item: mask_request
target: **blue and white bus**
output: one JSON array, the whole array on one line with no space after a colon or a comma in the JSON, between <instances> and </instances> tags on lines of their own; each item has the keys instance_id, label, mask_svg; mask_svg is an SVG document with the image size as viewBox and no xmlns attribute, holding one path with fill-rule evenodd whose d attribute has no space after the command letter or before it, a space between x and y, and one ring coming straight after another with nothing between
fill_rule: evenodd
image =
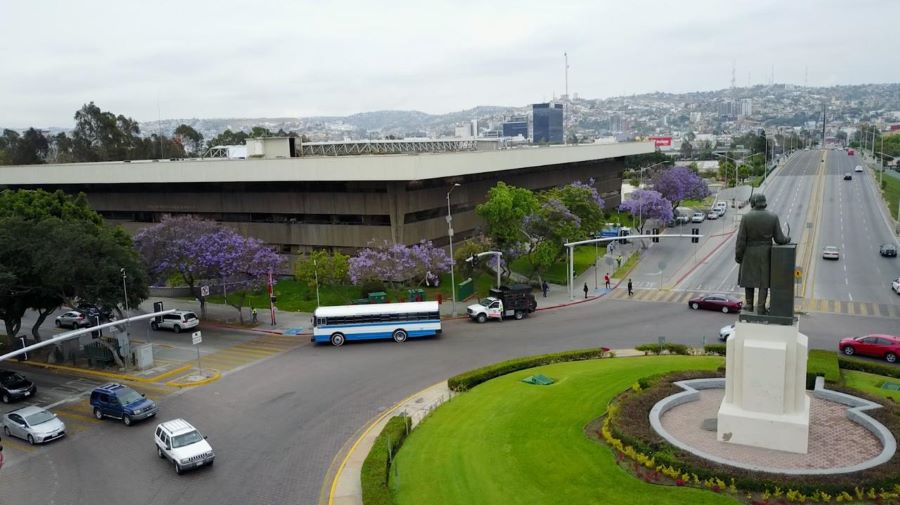
<instances>
[{"instance_id":1,"label":"blue and white bus","mask_svg":"<svg viewBox=\"0 0 900 505\"><path fill-rule=\"evenodd\" d=\"M439 305L435 300L426 302L392 303L319 307L315 310L313 318L313 343L330 343L335 346L341 346L345 341L362 340L385 339L391 338L397 342L403 342L410 338L438 335L442 332Z\"/></svg>"}]
</instances>

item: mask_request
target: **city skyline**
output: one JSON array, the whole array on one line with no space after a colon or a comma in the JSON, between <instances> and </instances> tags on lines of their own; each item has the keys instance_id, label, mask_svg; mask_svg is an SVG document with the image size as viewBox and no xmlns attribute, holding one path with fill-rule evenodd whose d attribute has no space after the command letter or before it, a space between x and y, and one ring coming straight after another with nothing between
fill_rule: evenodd
<instances>
[{"instance_id":1,"label":"city skyline","mask_svg":"<svg viewBox=\"0 0 900 505\"><path fill-rule=\"evenodd\" d=\"M546 101L565 93L564 53L569 53L569 92L594 99L656 92L678 93L715 90L735 86L775 83L820 86L900 81L900 70L890 66L893 30L889 22L900 17L900 4L871 0L852 6L838 2L798 2L786 5L774 1L729 3L697 2L674 9L664 3L608 5L574 2L548 10L536 2L494 5L435 3L423 8L407 2L377 9L361 3L330 6L292 4L257 12L238 2L167 4L151 11L98 0L79 4L12 4L0 24L7 47L23 47L5 54L6 64L0 72L0 123L5 127L72 127L74 111L92 100L102 108L146 122L162 118L290 117L337 116L377 110L415 110L437 115L481 105L519 106ZM865 37L853 35L853 26L865 31ZM94 35L102 25L104 37Z\"/></svg>"}]
</instances>

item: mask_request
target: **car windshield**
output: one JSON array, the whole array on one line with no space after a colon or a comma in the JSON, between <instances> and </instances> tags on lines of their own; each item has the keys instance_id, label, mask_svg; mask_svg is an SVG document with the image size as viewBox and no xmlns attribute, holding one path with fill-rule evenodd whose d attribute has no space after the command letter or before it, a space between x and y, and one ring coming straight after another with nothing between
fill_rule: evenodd
<instances>
[{"instance_id":1,"label":"car windshield","mask_svg":"<svg viewBox=\"0 0 900 505\"><path fill-rule=\"evenodd\" d=\"M20 375L13 373L12 374L4 375L0 376L0 383L6 386L13 386L25 382L25 378Z\"/></svg>"},{"instance_id":2,"label":"car windshield","mask_svg":"<svg viewBox=\"0 0 900 505\"><path fill-rule=\"evenodd\" d=\"M131 389L123 389L116 392L116 396L119 400L122 405L128 405L135 402L140 400L143 398L140 394L135 391Z\"/></svg>"},{"instance_id":3,"label":"car windshield","mask_svg":"<svg viewBox=\"0 0 900 505\"><path fill-rule=\"evenodd\" d=\"M182 447L201 441L203 438L198 431L195 430L181 435L176 436L172 438L172 444L173 448L177 448Z\"/></svg>"},{"instance_id":4,"label":"car windshield","mask_svg":"<svg viewBox=\"0 0 900 505\"><path fill-rule=\"evenodd\" d=\"M55 415L50 412L45 410L41 410L24 418L29 426L35 426L46 422L55 418Z\"/></svg>"}]
</instances>

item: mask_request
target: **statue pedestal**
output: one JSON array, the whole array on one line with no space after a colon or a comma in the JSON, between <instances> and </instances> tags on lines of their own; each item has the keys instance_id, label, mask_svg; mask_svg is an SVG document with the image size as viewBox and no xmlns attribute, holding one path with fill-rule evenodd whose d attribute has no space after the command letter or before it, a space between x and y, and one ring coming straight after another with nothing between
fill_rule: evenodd
<instances>
[{"instance_id":1,"label":"statue pedestal","mask_svg":"<svg viewBox=\"0 0 900 505\"><path fill-rule=\"evenodd\" d=\"M808 445L810 401L805 392L805 379L807 366L808 338L799 332L798 322L788 325L737 321L733 336L727 341L726 368L726 392L718 413L717 436L718 441L806 454Z\"/></svg>"}]
</instances>

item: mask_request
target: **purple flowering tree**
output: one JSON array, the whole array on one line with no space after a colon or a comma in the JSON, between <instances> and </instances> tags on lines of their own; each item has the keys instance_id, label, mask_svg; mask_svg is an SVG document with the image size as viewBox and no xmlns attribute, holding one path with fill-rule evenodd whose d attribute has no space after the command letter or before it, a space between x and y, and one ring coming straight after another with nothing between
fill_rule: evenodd
<instances>
[{"instance_id":1,"label":"purple flowering tree","mask_svg":"<svg viewBox=\"0 0 900 505\"><path fill-rule=\"evenodd\" d=\"M661 195L658 191L638 189L630 193L629 198L621 203L619 209L623 211L628 212L633 216L638 219L638 225L637 229L639 234L643 234L644 226L648 220L656 220L662 223L669 223L673 218L673 207L670 202Z\"/></svg>"},{"instance_id":2,"label":"purple flowering tree","mask_svg":"<svg viewBox=\"0 0 900 505\"><path fill-rule=\"evenodd\" d=\"M526 217L523 222L523 230L530 238L526 255L534 273L539 277L562 256L564 250L562 244L567 240L576 240L584 237L584 233L581 218L575 214L560 200L552 196L543 201L535 213Z\"/></svg>"},{"instance_id":3,"label":"purple flowering tree","mask_svg":"<svg viewBox=\"0 0 900 505\"><path fill-rule=\"evenodd\" d=\"M684 199L695 199L700 200L708 196L710 192L706 181L688 167L677 166L659 172L652 178L652 189L658 192L671 203L673 212Z\"/></svg>"},{"instance_id":4,"label":"purple flowering tree","mask_svg":"<svg viewBox=\"0 0 900 505\"><path fill-rule=\"evenodd\" d=\"M381 281L393 284L408 284L415 280L423 281L428 272L434 275L450 270L450 257L441 249L435 248L430 241L424 240L409 247L403 244L392 244L386 241L380 243L371 242L368 247L362 250L349 260L349 274L352 283L356 285L362 284L368 281Z\"/></svg>"},{"instance_id":5,"label":"purple flowering tree","mask_svg":"<svg viewBox=\"0 0 900 505\"><path fill-rule=\"evenodd\" d=\"M142 230L134 238L135 247L143 260L151 277L158 281L177 276L189 287L191 292L201 303L201 315L205 318L205 297L201 296L199 286L203 281L213 281L227 284L234 283L242 289L252 289L264 283L268 272L277 269L281 262L281 257L257 239L248 238L215 222L188 215L164 218L160 223ZM240 313L245 297L240 297L240 304L236 306Z\"/></svg>"},{"instance_id":6,"label":"purple flowering tree","mask_svg":"<svg viewBox=\"0 0 900 505\"><path fill-rule=\"evenodd\" d=\"M578 217L581 230L580 236L588 236L602 227L604 220L604 212L605 202L595 187L595 182L592 178L585 183L579 181L563 186L552 188L540 194L541 199L545 201L556 200L562 203L571 214ZM568 235L572 239L576 238L572 235Z\"/></svg>"}]
</instances>

